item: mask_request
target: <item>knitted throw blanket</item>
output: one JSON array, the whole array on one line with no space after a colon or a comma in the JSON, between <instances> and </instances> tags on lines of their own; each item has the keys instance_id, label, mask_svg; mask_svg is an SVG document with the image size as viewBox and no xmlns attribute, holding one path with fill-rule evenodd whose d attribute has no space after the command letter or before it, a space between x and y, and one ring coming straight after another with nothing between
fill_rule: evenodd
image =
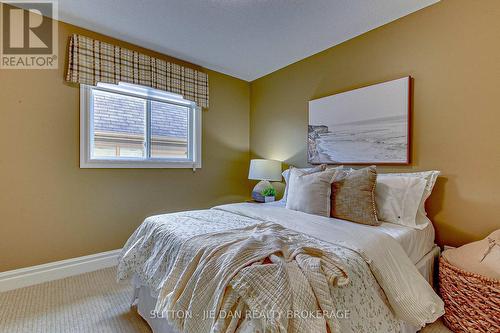
<instances>
[{"instance_id":1,"label":"knitted throw blanket","mask_svg":"<svg viewBox=\"0 0 500 333\"><path fill-rule=\"evenodd\" d=\"M180 332L231 332L250 316L258 320L266 332L338 332L339 328L333 317L320 315L334 311L329 285L345 285L348 281L347 274L339 258L318 248L308 247L309 242L300 234L273 223L261 223L243 228L195 236L182 244L171 270L161 286L156 311L165 314ZM199 318L201 314L205 314L204 318Z\"/></svg>"}]
</instances>

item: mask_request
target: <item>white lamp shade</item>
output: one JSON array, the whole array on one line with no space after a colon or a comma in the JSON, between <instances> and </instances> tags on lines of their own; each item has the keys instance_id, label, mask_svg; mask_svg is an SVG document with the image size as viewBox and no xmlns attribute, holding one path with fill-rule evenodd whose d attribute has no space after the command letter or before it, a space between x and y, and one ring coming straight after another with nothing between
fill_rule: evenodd
<instances>
[{"instance_id":1,"label":"white lamp shade","mask_svg":"<svg viewBox=\"0 0 500 333\"><path fill-rule=\"evenodd\" d=\"M254 180L281 181L282 175L281 176L282 169L281 162L276 160L256 159L252 159L250 163L249 175L248 178Z\"/></svg>"}]
</instances>

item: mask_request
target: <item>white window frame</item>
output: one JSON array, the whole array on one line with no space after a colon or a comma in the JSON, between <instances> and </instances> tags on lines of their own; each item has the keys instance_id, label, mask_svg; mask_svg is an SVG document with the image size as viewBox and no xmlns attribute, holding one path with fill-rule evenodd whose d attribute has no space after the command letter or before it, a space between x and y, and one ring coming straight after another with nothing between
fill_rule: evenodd
<instances>
[{"instance_id":1,"label":"white window frame","mask_svg":"<svg viewBox=\"0 0 500 333\"><path fill-rule=\"evenodd\" d=\"M81 85L80 90L80 168L192 168L194 172L197 168L201 168L201 161L202 113L200 108L193 102L185 100L179 95L161 91L146 87L123 83L117 85L105 84L99 84L97 86ZM190 112L189 117L188 140L188 159L162 158L143 158L137 157L121 158L95 158L91 156L92 148L92 135L93 103L92 92L95 90L103 91L141 98L147 101L157 101L184 106L189 108ZM150 120L150 111L147 111L145 149L149 152ZM151 102L147 102L148 108Z\"/></svg>"}]
</instances>

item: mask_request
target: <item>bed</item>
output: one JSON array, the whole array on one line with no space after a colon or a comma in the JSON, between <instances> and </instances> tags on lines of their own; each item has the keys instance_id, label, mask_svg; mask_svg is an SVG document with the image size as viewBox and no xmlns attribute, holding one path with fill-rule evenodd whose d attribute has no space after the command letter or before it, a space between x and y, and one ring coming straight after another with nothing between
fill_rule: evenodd
<instances>
[{"instance_id":1,"label":"bed","mask_svg":"<svg viewBox=\"0 0 500 333\"><path fill-rule=\"evenodd\" d=\"M312 242L338 256L345 265L350 282L344 286L329 287L335 313L335 332L393 332L414 333L427 323L433 322L443 314L443 303L431 289L435 259L439 256L439 249L434 244L434 230L431 224L421 230L389 223L376 227L357 224L342 220L322 217L289 210L283 207L282 202L268 204L255 204L247 203L218 206L208 210L159 215L148 218L127 242L121 255L118 271L118 279L123 280L132 277L135 288L132 302L137 305L138 312L148 323L155 333L180 333L183 327L158 311L158 305L165 296L161 293L179 247L188 239L204 234L240 228L263 222L277 224L301 234ZM226 331L243 332L259 332L258 319L240 318L238 325ZM420 311L417 316L413 311Z\"/></svg>"}]
</instances>

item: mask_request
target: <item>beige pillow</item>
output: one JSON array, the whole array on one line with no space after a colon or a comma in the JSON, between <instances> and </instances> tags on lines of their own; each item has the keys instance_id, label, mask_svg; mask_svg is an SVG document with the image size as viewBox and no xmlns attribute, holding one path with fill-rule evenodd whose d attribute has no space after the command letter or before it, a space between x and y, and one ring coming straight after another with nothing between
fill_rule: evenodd
<instances>
[{"instance_id":1,"label":"beige pillow","mask_svg":"<svg viewBox=\"0 0 500 333\"><path fill-rule=\"evenodd\" d=\"M357 170L353 170L343 177L335 180L332 184L331 207L331 216L337 218L368 225L381 225L377 217L375 199L375 190L377 177L376 166L371 166Z\"/></svg>"},{"instance_id":2,"label":"beige pillow","mask_svg":"<svg viewBox=\"0 0 500 333\"><path fill-rule=\"evenodd\" d=\"M289 178L287 195L286 208L312 214L328 217L330 216L330 207L331 185L337 173L337 169L329 169L324 171L312 173L308 173L296 168L291 168Z\"/></svg>"},{"instance_id":3,"label":"beige pillow","mask_svg":"<svg viewBox=\"0 0 500 333\"><path fill-rule=\"evenodd\" d=\"M326 169L327 165L326 164L322 164L317 166L309 168L300 168L299 170L303 171L305 173L309 174L318 172L323 171ZM283 171L282 175L285 181L286 186L284 191L283 198L286 202L287 196L288 188L290 172L291 169L295 167L292 166L291 167L284 171Z\"/></svg>"}]
</instances>

